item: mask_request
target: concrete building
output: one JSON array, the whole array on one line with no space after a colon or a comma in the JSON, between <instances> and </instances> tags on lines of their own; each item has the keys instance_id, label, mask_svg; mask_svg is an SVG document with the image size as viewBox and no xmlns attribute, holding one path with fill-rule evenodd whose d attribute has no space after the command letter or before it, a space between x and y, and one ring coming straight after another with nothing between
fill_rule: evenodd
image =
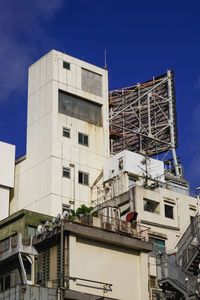
<instances>
[{"instance_id":1,"label":"concrete building","mask_svg":"<svg viewBox=\"0 0 200 300\"><path fill-rule=\"evenodd\" d=\"M0 172L0 221L9 216L9 205L11 189L15 188L14 187L14 177L15 157L15 146L13 145L2 142L0 142L0 167L1 165Z\"/></svg>"},{"instance_id":2,"label":"concrete building","mask_svg":"<svg viewBox=\"0 0 200 300\"><path fill-rule=\"evenodd\" d=\"M136 298L137 300L148 299L148 252L152 250L152 245L145 241L145 236L137 237L134 231L128 235L121 231L115 230L105 230L102 223L103 219L90 217L89 222L85 218L78 223L67 220L63 220L60 228L52 231L46 236L44 234L34 239L34 245L39 254L38 260L36 266L38 274L38 283L50 287L56 287L60 288L64 287L63 292L63 299L98 299L102 297L105 299L119 299L123 300ZM43 258L47 257L47 250L49 257L48 261ZM61 250L63 245L63 253Z\"/></svg>"},{"instance_id":3,"label":"concrete building","mask_svg":"<svg viewBox=\"0 0 200 300\"><path fill-rule=\"evenodd\" d=\"M68 217L61 220L53 220L48 216L25 210L21 210L0 222L0 299L25 299L29 300L34 299L33 295L38 299L50 299L55 300L59 299L94 300L98 299L102 297L106 300L111 299L116 299L126 300L136 296L138 300L148 299L148 252L152 250L152 244L148 242L147 235L143 234L141 228L129 229L129 234L123 233L118 226L117 220L111 220L116 222L115 230L104 230L104 219L90 216L86 216L78 220L71 221ZM34 227L40 224L37 233ZM137 230L141 230L140 237ZM123 226L128 225L124 221Z\"/></svg>"},{"instance_id":4,"label":"concrete building","mask_svg":"<svg viewBox=\"0 0 200 300\"><path fill-rule=\"evenodd\" d=\"M46 215L41 214L33 212L26 210L22 210L10 216L1 221L0 222L0 292L4 292L4 291L14 287L19 284L34 284L35 260L37 256L37 252L34 248L32 242L32 238L36 233L37 226L42 223L44 224L47 220L51 220L52 218Z\"/></svg>"},{"instance_id":5,"label":"concrete building","mask_svg":"<svg viewBox=\"0 0 200 300\"><path fill-rule=\"evenodd\" d=\"M57 215L62 209L62 204L71 204L71 208L78 208L82 203L91 204L91 198L90 187L99 175L103 167L103 163L109 155L109 133L108 110L108 80L107 71L62 53L53 50L29 67L28 97L27 140L26 155L16 162L14 195L10 202L10 210L11 214L23 208L51 215Z\"/></svg>"},{"instance_id":6,"label":"concrete building","mask_svg":"<svg viewBox=\"0 0 200 300\"><path fill-rule=\"evenodd\" d=\"M194 258L188 261L190 249L195 249L198 258L199 244L193 244L195 238L200 241L198 234L198 199L190 195L189 183L183 178L182 169L177 159L175 151L177 144L176 111L173 72L169 71L165 74L145 83L112 92L108 106L108 76L107 71L53 49L29 68L27 134L26 154L16 160L14 177L14 146L0 143L0 155L5 173L0 173L0 195L4 204L0 216L0 220L8 216L8 207L10 215L24 209L52 216L62 214L65 209L76 209L82 205L93 206L99 217L100 221L92 219L91 223L65 221L63 229L57 225L51 230L47 230L27 249L19 236L20 248L34 257L39 254L39 260L31 265L37 268L31 273L31 279L16 283L20 284L35 283L58 288L65 289L64 296L68 299L89 299L131 299L131 287L138 299L147 299L156 300L166 296L165 291L169 291L168 298L183 299L197 294L198 286L189 291L182 288L187 277L186 273L177 273L175 278L168 278L166 261L181 266L186 257L186 272L194 263ZM166 163L151 156L171 150L173 158ZM179 261L167 256L166 251L178 252ZM61 263L62 252L58 249L62 239L64 250ZM151 247L148 242L154 243L148 260L147 253ZM192 274L197 276L198 270L196 264ZM8 243L12 249L12 240L10 236ZM177 285L179 274L182 279L181 283ZM123 285L117 284L123 277ZM188 231L194 240L187 237ZM133 269L128 268L133 263ZM145 238L145 242L140 239ZM170 274L175 274L174 270Z\"/></svg>"}]
</instances>

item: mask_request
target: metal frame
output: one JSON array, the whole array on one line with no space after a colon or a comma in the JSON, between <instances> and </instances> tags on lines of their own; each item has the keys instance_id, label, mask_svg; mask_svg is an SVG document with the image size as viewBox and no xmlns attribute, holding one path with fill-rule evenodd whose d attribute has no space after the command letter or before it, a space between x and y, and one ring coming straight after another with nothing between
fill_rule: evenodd
<instances>
[{"instance_id":1,"label":"metal frame","mask_svg":"<svg viewBox=\"0 0 200 300\"><path fill-rule=\"evenodd\" d=\"M174 76L173 71L167 71L167 73L144 83L112 91L109 93L110 115L110 127L111 149L112 153L117 153L125 149L136 152L142 153L148 156L153 156L172 150L176 175L179 176L179 172L175 149L178 145L177 138L176 109L176 105L174 83Z\"/></svg>"}]
</instances>

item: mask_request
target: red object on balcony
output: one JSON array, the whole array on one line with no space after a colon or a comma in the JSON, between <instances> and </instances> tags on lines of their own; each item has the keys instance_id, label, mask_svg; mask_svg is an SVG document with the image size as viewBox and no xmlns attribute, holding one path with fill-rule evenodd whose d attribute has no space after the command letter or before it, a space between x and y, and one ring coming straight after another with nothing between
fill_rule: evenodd
<instances>
[{"instance_id":1,"label":"red object on balcony","mask_svg":"<svg viewBox=\"0 0 200 300\"><path fill-rule=\"evenodd\" d=\"M133 212L133 211L129 213L128 213L126 217L126 221L128 222L132 222L136 220L137 218L138 213L137 212Z\"/></svg>"}]
</instances>

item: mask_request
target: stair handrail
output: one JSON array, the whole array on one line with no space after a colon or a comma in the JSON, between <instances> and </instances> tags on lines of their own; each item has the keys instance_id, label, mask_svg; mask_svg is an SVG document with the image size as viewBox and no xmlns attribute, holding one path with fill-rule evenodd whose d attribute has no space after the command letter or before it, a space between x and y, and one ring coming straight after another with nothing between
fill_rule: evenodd
<instances>
[{"instance_id":1,"label":"stair handrail","mask_svg":"<svg viewBox=\"0 0 200 300\"><path fill-rule=\"evenodd\" d=\"M196 276L191 275L189 272L185 271L183 273L183 271L177 263L176 259L173 255L169 255L165 254L167 255L163 255L159 258L160 262L161 263L157 264L157 267L161 268L159 273L160 273L161 278L157 280L160 281L167 279L174 283L180 291L188 294L188 296L193 294L196 292L197 286L198 285Z\"/></svg>"},{"instance_id":2,"label":"stair handrail","mask_svg":"<svg viewBox=\"0 0 200 300\"><path fill-rule=\"evenodd\" d=\"M197 214L191 222L189 226L187 228L183 235L179 241L176 246L177 252L177 258L180 262L180 260L184 252L188 247L194 239L198 232L199 226L198 226L200 219L200 215Z\"/></svg>"}]
</instances>

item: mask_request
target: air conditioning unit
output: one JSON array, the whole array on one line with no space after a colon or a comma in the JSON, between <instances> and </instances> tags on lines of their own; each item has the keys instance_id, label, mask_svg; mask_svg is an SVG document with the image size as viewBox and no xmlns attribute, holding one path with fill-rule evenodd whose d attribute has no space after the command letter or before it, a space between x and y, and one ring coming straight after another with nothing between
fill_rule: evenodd
<instances>
[{"instance_id":1,"label":"air conditioning unit","mask_svg":"<svg viewBox=\"0 0 200 300\"><path fill-rule=\"evenodd\" d=\"M113 227L111 223L107 222L103 222L102 224L102 228L108 230L113 231Z\"/></svg>"},{"instance_id":2,"label":"air conditioning unit","mask_svg":"<svg viewBox=\"0 0 200 300\"><path fill-rule=\"evenodd\" d=\"M122 232L130 234L132 233L131 230L131 223L124 221L120 220L119 223L119 231Z\"/></svg>"}]
</instances>

